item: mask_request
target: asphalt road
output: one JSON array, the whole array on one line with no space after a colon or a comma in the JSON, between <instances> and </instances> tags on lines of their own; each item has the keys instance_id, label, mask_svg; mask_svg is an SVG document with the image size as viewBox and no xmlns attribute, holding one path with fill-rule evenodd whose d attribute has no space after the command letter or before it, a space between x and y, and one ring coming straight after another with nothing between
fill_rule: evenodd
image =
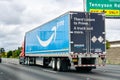
<instances>
[{"instance_id":1,"label":"asphalt road","mask_svg":"<svg viewBox=\"0 0 120 80\"><path fill-rule=\"evenodd\" d=\"M18 63L14 62L11 63L9 60L9 62L3 61L3 63L0 63L0 80L120 80L120 65L107 65L104 67L100 67L96 69L91 72L87 73L77 72L74 68L70 68L72 69L68 72L62 72L52 71L52 69L50 68L44 68L40 66L33 66L19 65Z\"/></svg>"}]
</instances>

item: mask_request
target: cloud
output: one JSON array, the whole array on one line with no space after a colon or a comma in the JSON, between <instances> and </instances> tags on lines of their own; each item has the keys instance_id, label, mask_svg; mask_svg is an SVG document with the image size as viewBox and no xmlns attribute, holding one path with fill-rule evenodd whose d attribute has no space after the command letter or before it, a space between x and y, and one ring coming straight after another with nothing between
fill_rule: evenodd
<instances>
[{"instance_id":1,"label":"cloud","mask_svg":"<svg viewBox=\"0 0 120 80\"><path fill-rule=\"evenodd\" d=\"M16 25L2 25L0 26L0 47L4 47L5 49L13 49L13 47L10 46L15 46L16 43L16 48L17 48L17 46L20 46L20 43L22 43L22 39L24 39L22 38L23 34L22 34L23 31L21 31L21 28L19 26L16 26ZM18 45L19 44L19 45ZM15 48L15 47L14 48Z\"/></svg>"},{"instance_id":2,"label":"cloud","mask_svg":"<svg viewBox=\"0 0 120 80\"><path fill-rule=\"evenodd\" d=\"M0 0L0 47L4 47L7 50L16 49L20 46L24 39L25 32L26 32L51 20L57 17L66 12L71 11L83 11L83 0ZM107 20L106 21L106 25L107 39L110 40L120 40L119 33L120 35L120 20L118 20L112 19L114 20L109 19ZM113 37L110 36L112 35Z\"/></svg>"},{"instance_id":3,"label":"cloud","mask_svg":"<svg viewBox=\"0 0 120 80\"><path fill-rule=\"evenodd\" d=\"M23 20L24 24L29 23L30 25L30 23L34 24L38 23L41 24L41 21L43 23L48 21L66 12L73 10L78 10L76 11L80 10L78 11L82 10L82 2L78 0L72 1L74 0L68 0L70 1L64 0L41 0L43 1L39 0L24 0L23 3L24 1L24 5L28 6L27 7L23 14L22 22Z\"/></svg>"},{"instance_id":4,"label":"cloud","mask_svg":"<svg viewBox=\"0 0 120 80\"><path fill-rule=\"evenodd\" d=\"M107 40L111 41L120 40L120 35L119 37L120 33L120 19L106 19L106 36Z\"/></svg>"},{"instance_id":5,"label":"cloud","mask_svg":"<svg viewBox=\"0 0 120 80\"><path fill-rule=\"evenodd\" d=\"M0 16L1 14L0 19L0 24L20 24L21 22L21 16L23 12L25 9L25 7L17 2L18 1L12 0L7 0L3 1L4 0L0 1Z\"/></svg>"}]
</instances>

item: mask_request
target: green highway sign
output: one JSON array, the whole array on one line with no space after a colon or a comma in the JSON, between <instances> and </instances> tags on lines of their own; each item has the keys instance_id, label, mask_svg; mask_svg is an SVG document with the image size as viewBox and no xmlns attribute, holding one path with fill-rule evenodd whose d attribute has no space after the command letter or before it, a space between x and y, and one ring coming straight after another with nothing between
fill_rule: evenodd
<instances>
[{"instance_id":1,"label":"green highway sign","mask_svg":"<svg viewBox=\"0 0 120 80\"><path fill-rule=\"evenodd\" d=\"M104 12L106 15L106 17L120 17L120 0L86 0L86 11L89 12Z\"/></svg>"}]
</instances>

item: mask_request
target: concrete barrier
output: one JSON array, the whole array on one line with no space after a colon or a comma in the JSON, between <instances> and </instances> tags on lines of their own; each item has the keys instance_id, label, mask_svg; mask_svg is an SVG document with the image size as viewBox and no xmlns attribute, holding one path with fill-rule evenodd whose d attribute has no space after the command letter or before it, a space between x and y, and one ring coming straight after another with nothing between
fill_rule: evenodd
<instances>
[{"instance_id":1,"label":"concrete barrier","mask_svg":"<svg viewBox=\"0 0 120 80\"><path fill-rule=\"evenodd\" d=\"M19 64L19 59L11 58L2 58L2 63L10 63L15 64Z\"/></svg>"}]
</instances>

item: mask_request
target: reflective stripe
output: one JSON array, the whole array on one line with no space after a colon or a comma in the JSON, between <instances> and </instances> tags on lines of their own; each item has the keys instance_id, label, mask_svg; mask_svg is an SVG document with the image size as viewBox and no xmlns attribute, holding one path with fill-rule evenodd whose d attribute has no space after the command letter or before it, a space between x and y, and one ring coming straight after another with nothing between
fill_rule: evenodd
<instances>
[{"instance_id":1,"label":"reflective stripe","mask_svg":"<svg viewBox=\"0 0 120 80\"><path fill-rule=\"evenodd\" d=\"M91 65L87 64L89 65L73 65L76 67L90 67L101 66L106 66L102 64L98 65Z\"/></svg>"}]
</instances>

